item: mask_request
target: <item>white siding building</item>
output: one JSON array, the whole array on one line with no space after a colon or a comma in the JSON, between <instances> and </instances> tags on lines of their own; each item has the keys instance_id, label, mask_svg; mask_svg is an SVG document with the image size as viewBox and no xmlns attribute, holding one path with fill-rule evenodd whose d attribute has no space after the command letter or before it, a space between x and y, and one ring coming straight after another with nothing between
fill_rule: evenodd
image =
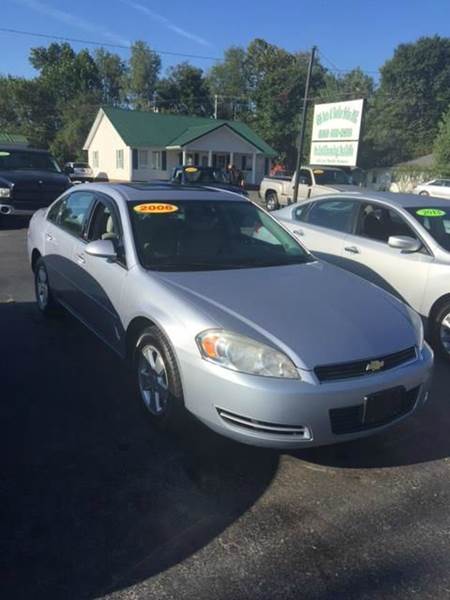
<instances>
[{"instance_id":1,"label":"white siding building","mask_svg":"<svg viewBox=\"0 0 450 600\"><path fill-rule=\"evenodd\" d=\"M258 184L271 167L271 160L277 153L245 124L240 122L127 110L115 108L100 108L83 148L88 151L88 159L97 179L107 179L113 181L146 181L156 179L168 180L176 166L192 164L224 168L229 164L233 164L242 172L247 183Z\"/></svg>"}]
</instances>

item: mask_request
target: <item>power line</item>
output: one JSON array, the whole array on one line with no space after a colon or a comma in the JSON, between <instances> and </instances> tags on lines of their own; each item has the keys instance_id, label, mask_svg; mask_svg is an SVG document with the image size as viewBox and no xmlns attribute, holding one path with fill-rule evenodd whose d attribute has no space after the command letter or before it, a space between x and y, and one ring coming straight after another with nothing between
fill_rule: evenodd
<instances>
[{"instance_id":1,"label":"power line","mask_svg":"<svg viewBox=\"0 0 450 600\"><path fill-rule=\"evenodd\" d=\"M107 47L130 50L132 46L126 45L116 44L105 42L100 42L92 40L88 40L63 36L59 36L37 32L33 32L8 28L0 27L0 32L28 36L72 42L98 46L103 47ZM154 53L188 58L218 61L222 61L221 58L203 55L189 54L169 51L152 49Z\"/></svg>"},{"instance_id":2,"label":"power line","mask_svg":"<svg viewBox=\"0 0 450 600\"><path fill-rule=\"evenodd\" d=\"M325 55L323 51L319 49L319 53L321 58L325 60L332 68L328 70L338 73L349 73L359 69L363 73L369 75L379 75L379 71L374 71L361 69L360 67L356 67L352 69L344 69L340 68L330 59Z\"/></svg>"}]
</instances>

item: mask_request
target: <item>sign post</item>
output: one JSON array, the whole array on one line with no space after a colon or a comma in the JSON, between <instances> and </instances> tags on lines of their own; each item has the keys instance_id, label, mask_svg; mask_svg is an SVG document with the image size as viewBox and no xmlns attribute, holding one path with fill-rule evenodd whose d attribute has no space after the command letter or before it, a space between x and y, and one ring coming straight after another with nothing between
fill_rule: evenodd
<instances>
[{"instance_id":1,"label":"sign post","mask_svg":"<svg viewBox=\"0 0 450 600\"><path fill-rule=\"evenodd\" d=\"M307 107L309 94L311 74L316 50L316 46L313 46L311 52L306 81L302 115L302 119L299 140L294 185L293 198L293 202L296 203L298 198L298 189L303 150L305 129L306 125Z\"/></svg>"}]
</instances>

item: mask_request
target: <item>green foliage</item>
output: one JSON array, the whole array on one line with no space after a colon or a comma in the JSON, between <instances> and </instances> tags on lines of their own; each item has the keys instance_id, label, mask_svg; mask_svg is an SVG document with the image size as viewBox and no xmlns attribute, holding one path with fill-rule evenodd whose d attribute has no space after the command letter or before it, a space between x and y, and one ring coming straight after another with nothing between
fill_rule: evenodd
<instances>
[{"instance_id":1,"label":"green foliage","mask_svg":"<svg viewBox=\"0 0 450 600\"><path fill-rule=\"evenodd\" d=\"M431 152L440 117L450 104L450 39L435 36L421 39L413 43L399 45L395 51L393 58L387 61L381 69L381 80L372 104L368 121L367 139L372 145L376 163L382 165L390 165Z\"/></svg>"},{"instance_id":2,"label":"green foliage","mask_svg":"<svg viewBox=\"0 0 450 600\"><path fill-rule=\"evenodd\" d=\"M232 46L225 52L223 61L213 66L209 71L207 75L207 82L211 95L218 95L218 118L248 120L250 111L249 88L246 58L246 51L240 47Z\"/></svg>"},{"instance_id":3,"label":"green foliage","mask_svg":"<svg viewBox=\"0 0 450 600\"><path fill-rule=\"evenodd\" d=\"M148 110L153 106L153 97L161 68L161 60L158 54L152 51L148 45L142 41L136 41L131 48L131 55L129 61L129 69L125 79L125 89L128 100L132 107L137 109Z\"/></svg>"},{"instance_id":4,"label":"green foliage","mask_svg":"<svg viewBox=\"0 0 450 600\"><path fill-rule=\"evenodd\" d=\"M182 63L169 69L167 77L159 81L157 86L158 108L165 112L169 112L189 115L206 116L211 116L212 109L210 93L205 80L202 69L194 67L186 62Z\"/></svg>"},{"instance_id":5,"label":"green foliage","mask_svg":"<svg viewBox=\"0 0 450 600\"><path fill-rule=\"evenodd\" d=\"M94 58L98 73L101 90L101 100L103 104L114 106L119 106L124 99L124 94L123 85L127 75L127 68L124 62L118 55L110 52L102 48L98 48L94 54Z\"/></svg>"},{"instance_id":6,"label":"green foliage","mask_svg":"<svg viewBox=\"0 0 450 600\"><path fill-rule=\"evenodd\" d=\"M443 116L438 128L438 133L435 139L433 152L434 154L434 161L436 169L441 170L446 170L447 174L450 170L450 106Z\"/></svg>"}]
</instances>

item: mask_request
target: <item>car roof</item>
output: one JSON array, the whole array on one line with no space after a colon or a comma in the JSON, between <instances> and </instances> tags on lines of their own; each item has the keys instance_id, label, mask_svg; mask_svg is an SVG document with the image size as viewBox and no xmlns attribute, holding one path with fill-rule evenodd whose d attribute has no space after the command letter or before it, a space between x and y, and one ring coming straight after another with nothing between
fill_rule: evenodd
<instances>
[{"instance_id":1,"label":"car roof","mask_svg":"<svg viewBox=\"0 0 450 600\"><path fill-rule=\"evenodd\" d=\"M431 196L421 196L417 194L412 194L388 192L374 192L370 191L354 192L350 191L311 197L308 201L309 202L334 198L353 198L360 201L364 201L371 200L386 203L401 208L410 208L431 206L436 207L450 207L450 201L445 199Z\"/></svg>"},{"instance_id":2,"label":"car roof","mask_svg":"<svg viewBox=\"0 0 450 600\"><path fill-rule=\"evenodd\" d=\"M90 189L95 189L100 192L107 193L113 190L117 191L127 202L178 201L200 200L205 201L249 201L246 197L238 193L208 186L181 185L166 182L144 183L134 182L132 183L102 183L80 184Z\"/></svg>"}]
</instances>

